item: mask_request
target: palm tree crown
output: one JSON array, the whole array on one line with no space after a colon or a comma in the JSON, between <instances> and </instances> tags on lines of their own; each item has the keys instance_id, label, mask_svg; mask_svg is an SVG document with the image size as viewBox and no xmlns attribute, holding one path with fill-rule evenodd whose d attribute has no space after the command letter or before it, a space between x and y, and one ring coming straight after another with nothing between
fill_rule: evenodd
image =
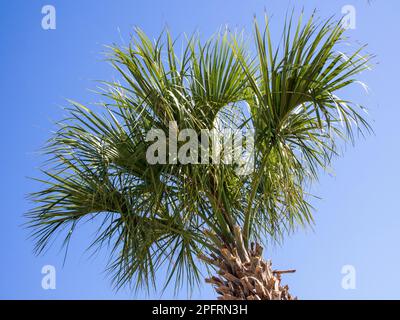
<instances>
[{"instance_id":1,"label":"palm tree crown","mask_svg":"<svg viewBox=\"0 0 400 320\"><path fill-rule=\"evenodd\" d=\"M361 112L361 107L337 95L339 91L357 81L356 76L367 68L371 57L362 53L362 47L350 53L342 53L336 49L344 39L341 23L330 20L320 23L312 16L308 21L293 24L293 19L287 19L280 43L276 45L271 40L268 18L262 28L254 21L255 56L248 48L242 35L223 32L203 43L196 35L186 40L177 54L177 45L168 32L164 32L156 41L152 41L138 28L128 47L111 46L109 60L121 76L121 82L105 82L102 90L104 112L99 112L72 101L67 109L68 117L59 123L58 128L44 148L50 158L43 171L46 177L39 181L45 186L31 196L36 205L27 215L38 252L42 252L54 236L64 233L65 241L69 241L76 227L82 220L95 218L101 220L101 227L93 242L94 246L108 245L112 250L110 266L117 287L130 283L137 287L155 285L156 270L165 265L169 267L166 285L173 279L179 286L185 280L192 286L200 279L199 261L207 262L206 256L219 256L222 248L237 249L239 256L245 256L253 241L259 243L267 239L277 240L297 226L310 225L313 221L306 185L317 177L319 170L328 166L336 152L338 139L354 140L354 132L368 132L370 128ZM170 122L175 123L177 133L184 128L199 130L219 128L217 123L254 133L253 165L249 174L240 175L234 165L209 163L198 164L166 163L150 164L146 159L146 152L151 144L145 136L154 127L168 133Z\"/></svg>"}]
</instances>

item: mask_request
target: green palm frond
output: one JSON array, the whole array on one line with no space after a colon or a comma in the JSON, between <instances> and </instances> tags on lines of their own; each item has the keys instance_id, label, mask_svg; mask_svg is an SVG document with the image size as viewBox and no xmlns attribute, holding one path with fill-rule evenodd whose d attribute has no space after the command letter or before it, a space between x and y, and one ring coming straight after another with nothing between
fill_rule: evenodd
<instances>
[{"instance_id":1,"label":"green palm frond","mask_svg":"<svg viewBox=\"0 0 400 320\"><path fill-rule=\"evenodd\" d=\"M248 242L253 228L265 228L263 224L253 222L258 221L257 214L271 216L272 212L279 222L276 227L287 221L290 228L296 225L306 225L312 222L311 208L305 199L304 184L308 179L316 179L320 168L326 168L335 154L337 138L354 140L354 130L368 133L371 129L361 112L363 108L337 96L337 91L357 82L355 76L368 69L371 56L361 54L362 48L356 50L347 56L338 51L338 46L344 41L342 23L329 20L322 24L316 24L313 15L303 26L301 17L293 31L292 18L285 23L282 46L274 46L270 33L269 22L266 18L264 31L259 28L257 21L254 22L255 39L257 51L257 73L242 63L252 92L249 102L255 133L258 164L254 173L244 224L244 235Z\"/></svg>"},{"instance_id":2,"label":"green palm frond","mask_svg":"<svg viewBox=\"0 0 400 320\"><path fill-rule=\"evenodd\" d=\"M353 140L355 130L368 132L370 128L357 105L339 97L340 90L356 82L356 76L368 67L370 56L362 54L362 47L345 56L336 49L344 39L341 25L330 20L318 25L312 16L304 25L301 20L293 29L291 18L285 25L281 46L272 44L268 19L263 30L254 22L256 55L252 58L242 36L223 32L203 43L195 35L182 44L180 57L176 52L176 43L167 31L153 42L139 28L128 47L111 46L109 60L121 76L121 82L104 82L102 113L72 101L67 111L69 116L61 122L45 148L48 159L40 181L42 189L30 196L36 205L27 215L38 254L47 247L57 235L64 234L64 242L68 243L77 225L84 219L97 219L102 223L91 246L99 248L105 245L111 249L110 271L117 287L132 283L135 288L148 288L156 284L155 278L159 268L168 268L166 283L175 282L178 288L186 280L190 288L198 283L201 269L197 256L202 252L218 254L218 248L234 246L235 240L234 230L237 225L243 227L245 243L264 240L266 236L275 239L301 225L310 225L313 221L306 185L317 177L320 170L326 168L337 151L337 137ZM198 132L203 129L218 130L219 125L254 131L254 167L250 175L239 175L232 164L203 164L149 164L145 157L150 143L145 139L148 131L155 128L167 132L171 121L176 124L176 130L193 129Z\"/></svg>"}]
</instances>

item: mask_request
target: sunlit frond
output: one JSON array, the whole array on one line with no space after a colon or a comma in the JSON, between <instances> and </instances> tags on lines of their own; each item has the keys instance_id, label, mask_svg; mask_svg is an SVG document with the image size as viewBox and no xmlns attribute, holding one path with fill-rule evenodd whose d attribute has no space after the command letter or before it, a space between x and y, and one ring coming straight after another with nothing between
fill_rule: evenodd
<instances>
[{"instance_id":1,"label":"sunlit frond","mask_svg":"<svg viewBox=\"0 0 400 320\"><path fill-rule=\"evenodd\" d=\"M276 240L296 227L313 224L312 210L306 186L324 169L329 166L340 139L353 141L356 132L369 132L370 128L360 107L341 96L341 90L359 81L358 75L367 68L371 57L362 53L362 48L344 54L340 49L344 31L339 22L318 23L313 16L303 24L302 19L294 27L292 18L287 19L280 45L272 43L268 18L262 28L254 21L255 56L251 54L242 36L222 32L204 43L195 35L183 42L180 51L168 31L153 42L138 28L128 47L110 46L109 60L120 75L120 81L103 83L101 111L71 101L66 111L69 116L58 124L58 128L44 149L48 157L40 182L41 190L30 195L36 206L27 214L39 254L61 233L67 245L78 223L86 219L96 219L102 224L92 244L93 248L109 247L112 253L109 268L117 288L130 283L135 288L148 288L156 284L155 278L160 268L168 268L166 283L174 282L178 288L186 281L190 288L196 285L200 277L201 268L197 257L200 253L217 254L222 247L235 247L235 228L241 227L246 246L253 240L260 242L267 237ZM150 144L145 137L151 128L168 132L171 121L177 134L182 129L193 129L200 134L201 129L218 130L224 125L239 130L246 128L254 132L254 164L249 175L239 175L235 165L221 163L183 164L176 162L150 164L145 157Z\"/></svg>"}]
</instances>

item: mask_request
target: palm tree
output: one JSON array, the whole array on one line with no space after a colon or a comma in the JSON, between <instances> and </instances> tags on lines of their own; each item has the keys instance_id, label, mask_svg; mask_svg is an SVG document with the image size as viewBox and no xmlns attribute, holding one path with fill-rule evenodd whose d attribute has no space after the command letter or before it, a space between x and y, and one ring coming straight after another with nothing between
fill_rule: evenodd
<instances>
[{"instance_id":1,"label":"palm tree","mask_svg":"<svg viewBox=\"0 0 400 320\"><path fill-rule=\"evenodd\" d=\"M174 281L178 290L184 282L191 288L201 281L203 264L209 274L217 273L205 280L213 285L220 299L293 299L286 286L281 285L281 274L294 270L274 271L270 262L263 259L262 252L267 241L278 241L298 227L313 224L313 217L307 188L338 152L338 140L353 141L356 132L370 132L370 127L362 115L362 107L337 96L339 90L358 82L356 76L368 67L371 56L362 54L362 47L350 53L338 52L337 47L344 41L342 23L331 20L319 22L312 15L307 21L294 23L292 18L286 20L282 37L277 47L272 42L267 17L263 28L254 22L254 50L249 50L243 35L221 32L204 43L196 35L185 40L178 57L176 42L166 30L153 42L138 28L128 47L110 46L109 60L121 76L121 82L103 82L101 112L72 101L67 109L68 117L58 124L58 128L44 148L49 158L43 171L46 177L39 180L45 187L31 196L36 206L27 214L38 253L42 252L56 235L64 234L64 243L68 243L77 225L86 219L98 219L101 224L92 245L97 248L107 245L110 249L111 262L108 267L117 288L130 283L135 289L155 286L159 268L167 268L165 286ZM172 121L176 134L184 128L216 130L220 124L253 132L254 150L249 174L238 174L237 165L219 163L185 164L175 161L151 164L145 156L151 143L145 136L153 128L167 132ZM176 139L169 135L168 142Z\"/></svg>"}]
</instances>

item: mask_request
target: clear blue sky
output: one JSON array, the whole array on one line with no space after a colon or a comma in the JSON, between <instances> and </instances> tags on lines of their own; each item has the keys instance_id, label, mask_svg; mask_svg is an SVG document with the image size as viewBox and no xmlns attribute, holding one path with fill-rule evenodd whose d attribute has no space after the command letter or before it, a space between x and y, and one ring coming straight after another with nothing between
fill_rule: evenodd
<instances>
[{"instance_id":1,"label":"clear blue sky","mask_svg":"<svg viewBox=\"0 0 400 320\"><path fill-rule=\"evenodd\" d=\"M335 175L324 174L314 190L322 199L314 203L316 223L314 230L300 230L282 245L268 248L264 255L272 259L276 268L296 268L297 272L284 278L294 294L303 299L329 299L400 298L400 275L397 270L400 264L399 164L399 127L400 109L398 105L399 45L397 40L400 24L400 2L396 0L374 1L361 0L329 1L285 1L281 0L247 1L175 1L130 1L126 0L112 1L97 0L75 1L2 1L0 15L1 59L0 87L2 91L1 110L1 174L0 273L0 298L43 299L83 299L146 298L144 292L134 295L126 290L115 293L110 287L110 280L104 272L106 251L91 259L85 251L95 227L86 223L71 242L67 263L62 267L64 257L57 244L43 256L37 257L32 254L33 243L27 240L28 233L20 226L24 221L22 215L30 206L25 195L37 189L38 185L27 179L27 176L36 176L42 159L36 152L48 137L54 127L52 122L63 117L61 107L67 98L85 103L96 102L97 97L88 90L96 87L95 79L110 79L115 75L100 53L104 44L121 43L121 38L128 39L133 26L139 26L151 36L156 36L167 25L175 35L199 30L203 36L210 36L222 25L228 24L232 27L244 28L250 33L253 14L262 16L264 9L272 18L273 31L280 33L285 12L294 6L298 12L303 6L308 14L315 7L321 17L339 16L343 5L350 4L356 8L356 29L348 32L351 39L369 44L369 51L377 54L379 63L372 72L364 73L361 78L372 88L369 96L357 88L348 93L348 98L365 103L369 108L376 135L358 141L355 148L349 147L342 158L335 161ZM55 265L57 272L57 290L43 290L41 286L41 267L46 264ZM47 4L55 5L57 15L57 29L46 31L41 28L41 7ZM356 290L344 290L341 286L341 267L348 263L356 268ZM192 298L214 298L214 292L205 284L200 290L193 293ZM167 290L162 298L174 298L172 291ZM186 298L184 291L177 298ZM153 292L149 297L158 298Z\"/></svg>"}]
</instances>

